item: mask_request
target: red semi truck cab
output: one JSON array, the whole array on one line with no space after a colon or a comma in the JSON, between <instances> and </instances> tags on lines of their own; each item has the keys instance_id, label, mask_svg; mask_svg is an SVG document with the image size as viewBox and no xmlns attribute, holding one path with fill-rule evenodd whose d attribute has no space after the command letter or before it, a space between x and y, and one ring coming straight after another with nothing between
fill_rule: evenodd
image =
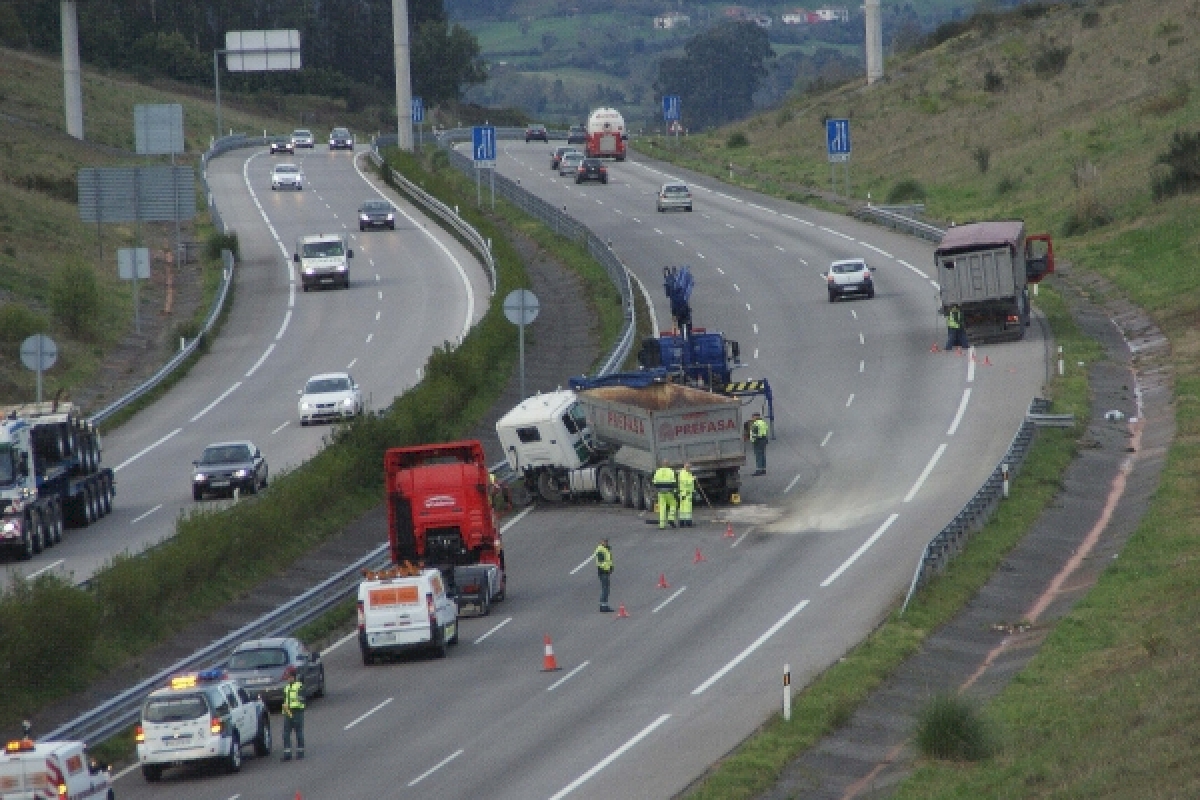
<instances>
[{"instance_id":1,"label":"red semi truck cab","mask_svg":"<svg viewBox=\"0 0 1200 800\"><path fill-rule=\"evenodd\" d=\"M492 484L482 445L477 439L458 442L393 448L385 452L386 497L391 555L394 564L416 563L440 569L454 589L460 603L474 604L484 611L491 601L503 599L505 586L504 557L501 538L491 500Z\"/></svg>"}]
</instances>

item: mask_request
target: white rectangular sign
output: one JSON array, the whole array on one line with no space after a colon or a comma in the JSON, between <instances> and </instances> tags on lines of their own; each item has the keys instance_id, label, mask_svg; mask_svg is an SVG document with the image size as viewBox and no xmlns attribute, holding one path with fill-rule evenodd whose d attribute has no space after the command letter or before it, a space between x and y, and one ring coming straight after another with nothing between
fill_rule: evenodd
<instances>
[{"instance_id":1,"label":"white rectangular sign","mask_svg":"<svg viewBox=\"0 0 1200 800\"><path fill-rule=\"evenodd\" d=\"M230 72L292 70L301 68L299 30L267 30L263 31L231 31L226 33L226 67Z\"/></svg>"},{"instance_id":2,"label":"white rectangular sign","mask_svg":"<svg viewBox=\"0 0 1200 800\"><path fill-rule=\"evenodd\" d=\"M118 277L123 280L144 279L150 279L150 268L149 249L144 248L118 248Z\"/></svg>"}]
</instances>

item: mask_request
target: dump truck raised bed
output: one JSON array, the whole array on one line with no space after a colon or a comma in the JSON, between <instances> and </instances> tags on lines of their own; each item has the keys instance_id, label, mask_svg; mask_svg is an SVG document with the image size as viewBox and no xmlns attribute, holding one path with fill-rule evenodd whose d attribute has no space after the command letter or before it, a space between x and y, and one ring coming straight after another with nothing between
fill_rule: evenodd
<instances>
[{"instance_id":1,"label":"dump truck raised bed","mask_svg":"<svg viewBox=\"0 0 1200 800\"><path fill-rule=\"evenodd\" d=\"M675 468L688 461L706 497L712 501L728 501L738 493L745 454L741 400L673 383L652 382L640 386L618 385L545 393L524 401L497 422L497 432L511 470L532 493L549 502L591 497L633 508L651 509L656 495L650 477L664 459Z\"/></svg>"},{"instance_id":2,"label":"dump truck raised bed","mask_svg":"<svg viewBox=\"0 0 1200 800\"><path fill-rule=\"evenodd\" d=\"M1017 220L972 223L951 227L945 233L934 255L940 291L941 313L947 314L956 306L960 308L968 340L973 344L991 341L1014 341L1022 338L1030 321L1029 284L1035 284L1054 271L1052 239L1049 234L1026 234L1024 222Z\"/></svg>"}]
</instances>

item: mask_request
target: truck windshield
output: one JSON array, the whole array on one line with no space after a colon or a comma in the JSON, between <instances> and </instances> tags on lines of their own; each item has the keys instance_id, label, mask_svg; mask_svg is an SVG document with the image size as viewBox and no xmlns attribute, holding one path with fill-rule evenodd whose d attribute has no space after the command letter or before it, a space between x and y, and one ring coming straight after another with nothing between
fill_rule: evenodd
<instances>
[{"instance_id":1,"label":"truck windshield","mask_svg":"<svg viewBox=\"0 0 1200 800\"><path fill-rule=\"evenodd\" d=\"M585 411L579 403L575 403L569 409L566 416L564 414L564 422L571 433L577 433L587 428L587 420Z\"/></svg>"},{"instance_id":2,"label":"truck windshield","mask_svg":"<svg viewBox=\"0 0 1200 800\"><path fill-rule=\"evenodd\" d=\"M10 444L4 444L0 446L0 486L12 485L15 481L16 473L14 450Z\"/></svg>"},{"instance_id":3,"label":"truck windshield","mask_svg":"<svg viewBox=\"0 0 1200 800\"><path fill-rule=\"evenodd\" d=\"M329 241L303 244L303 258L315 258L336 257L344 255L344 250L340 241Z\"/></svg>"}]
</instances>

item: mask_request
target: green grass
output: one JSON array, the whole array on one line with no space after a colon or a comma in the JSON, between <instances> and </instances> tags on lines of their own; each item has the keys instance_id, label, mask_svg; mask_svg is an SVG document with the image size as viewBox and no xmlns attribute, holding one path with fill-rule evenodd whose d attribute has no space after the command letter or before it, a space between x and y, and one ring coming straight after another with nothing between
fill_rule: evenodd
<instances>
[{"instance_id":1,"label":"green grass","mask_svg":"<svg viewBox=\"0 0 1200 800\"><path fill-rule=\"evenodd\" d=\"M855 200L870 192L877 202L906 180L921 185L930 216L947 222L1020 216L1033 228L1056 233L1056 255L1079 272L1096 271L1152 315L1169 339L1176 433L1153 505L1128 544L1086 598L1054 630L1035 659L982 714L996 735L994 757L970 765L925 759L895 795L901 798L1193 797L1200 792L1193 725L1200 696L1194 665L1200 653L1200 538L1200 338L1195 321L1200 317L1200 197L1180 196L1158 204L1151 199L1152 174L1174 131L1200 128L1194 64L1200 48L1200 21L1184 1L1148 4L1139 0L1103 7L1082 22L1089 9L1058 7L1043 19L1001 23L989 36L974 30L909 59L887 62L888 82L866 90L860 83L819 96L797 97L780 109L710 134L688 137L680 147L651 137L635 143L640 150L727 180L726 162L735 162L735 181L789 198L830 186L822 133L825 115L852 119ZM775 769L840 722L928 634L966 604L1053 496L1074 447L1072 433L1042 431L1009 502L948 572L920 594L903 618L895 616L800 695L791 726L775 718L718 766L692 797L747 798L772 783ZM1067 365L1102 357L1096 345L1079 338L1056 300L1043 290L1039 303L1050 313L1056 340L1067 348ZM1066 67L1056 78L1040 79L1029 67L1042 36L1072 44ZM1056 408L1085 419L1089 403L1083 375L1070 372L1051 386ZM1102 209L1109 223L1066 236L1072 218L1090 208ZM989 68L1005 76L1004 92L984 92L983 77ZM733 130L744 131L750 146L731 150L724 145ZM982 147L991 155L986 174L973 155ZM1168 47L1161 32L1166 22L1179 27Z\"/></svg>"}]
</instances>

